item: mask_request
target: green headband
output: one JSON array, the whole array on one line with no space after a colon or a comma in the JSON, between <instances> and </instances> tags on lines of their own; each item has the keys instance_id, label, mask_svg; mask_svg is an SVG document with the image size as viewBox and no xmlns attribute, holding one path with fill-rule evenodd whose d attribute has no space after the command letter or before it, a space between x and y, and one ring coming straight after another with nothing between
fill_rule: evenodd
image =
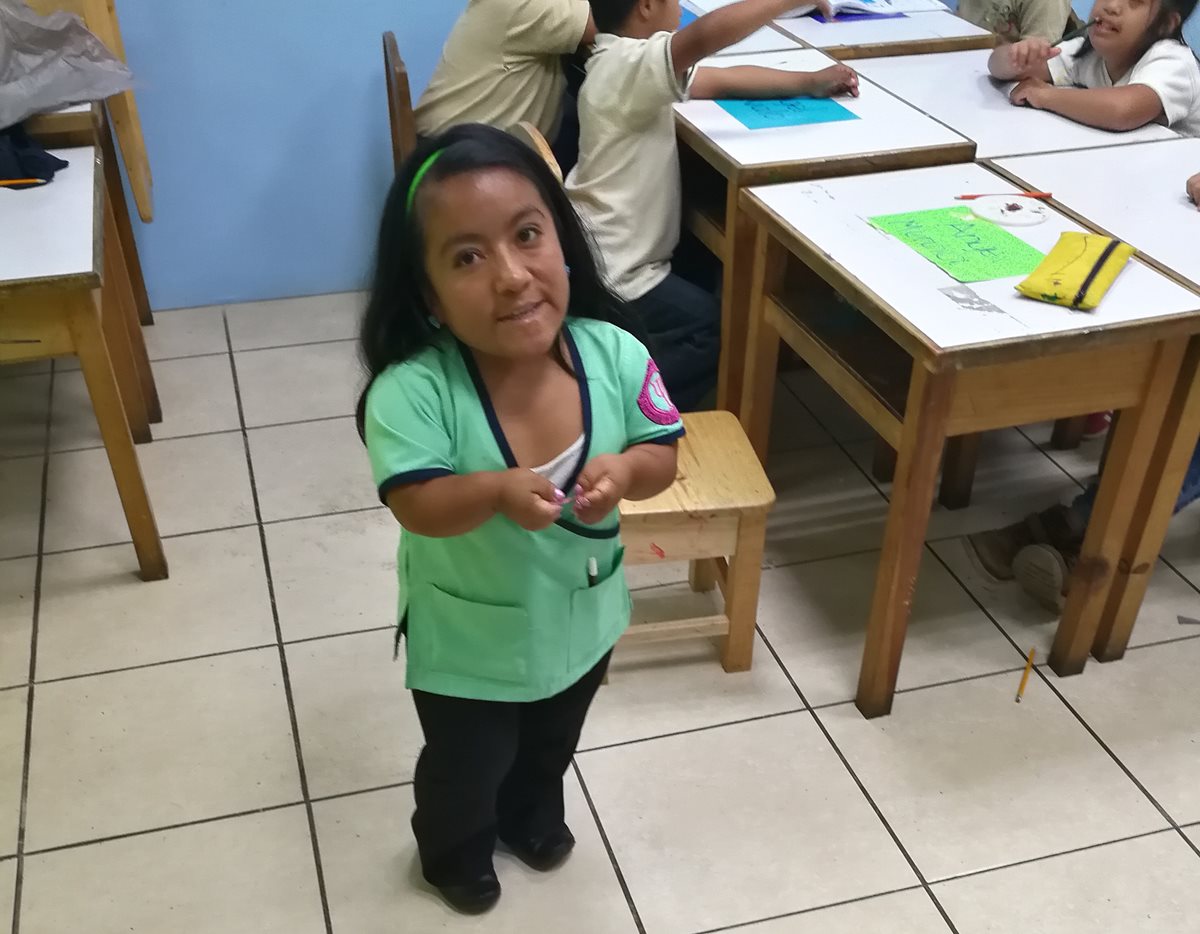
<instances>
[{"instance_id":1,"label":"green headband","mask_svg":"<svg viewBox=\"0 0 1200 934\"><path fill-rule=\"evenodd\" d=\"M421 164L414 175L407 194L405 215L411 216L416 194L419 186L424 177L445 150L439 149L430 154Z\"/></svg>"}]
</instances>

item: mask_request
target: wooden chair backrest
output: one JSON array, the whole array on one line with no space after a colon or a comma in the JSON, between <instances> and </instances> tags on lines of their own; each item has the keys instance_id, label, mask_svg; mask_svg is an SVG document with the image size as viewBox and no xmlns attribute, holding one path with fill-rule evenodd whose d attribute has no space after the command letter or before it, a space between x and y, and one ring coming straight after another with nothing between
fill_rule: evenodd
<instances>
[{"instance_id":1,"label":"wooden chair backrest","mask_svg":"<svg viewBox=\"0 0 1200 934\"><path fill-rule=\"evenodd\" d=\"M124 91L107 100L108 117L120 147L140 217L145 223L153 220L153 181L147 156L142 128L136 102L132 91ZM63 11L79 15L89 30L117 57L125 62L126 56L115 7L115 0L26 0L33 10L42 15Z\"/></svg>"},{"instance_id":2,"label":"wooden chair backrest","mask_svg":"<svg viewBox=\"0 0 1200 934\"><path fill-rule=\"evenodd\" d=\"M403 162L416 146L417 134L407 70L399 52L397 41L393 32L389 31L383 34L383 48L390 128L395 169L398 171Z\"/></svg>"},{"instance_id":3,"label":"wooden chair backrest","mask_svg":"<svg viewBox=\"0 0 1200 934\"><path fill-rule=\"evenodd\" d=\"M550 146L536 126L529 122L521 122L511 129L510 133L523 141L543 158L561 185L563 179L561 169Z\"/></svg>"}]
</instances>

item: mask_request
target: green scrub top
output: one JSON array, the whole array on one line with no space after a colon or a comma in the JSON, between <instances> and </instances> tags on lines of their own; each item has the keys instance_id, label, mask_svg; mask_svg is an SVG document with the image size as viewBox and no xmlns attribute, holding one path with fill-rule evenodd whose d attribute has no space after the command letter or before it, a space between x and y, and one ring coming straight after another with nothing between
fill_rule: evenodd
<instances>
[{"instance_id":1,"label":"green scrub top","mask_svg":"<svg viewBox=\"0 0 1200 934\"><path fill-rule=\"evenodd\" d=\"M398 553L399 621L407 642L407 686L412 689L465 698L525 702L553 696L571 686L609 651L628 625L631 603L622 563L617 510L593 527L579 523L566 507L560 521L540 532L530 532L498 514L468 534L436 539L402 531ZM518 467L469 349L443 330L430 347L377 376L367 395L365 433L374 478L382 500L397 486L449 475ZM570 491L584 465L597 454L621 452L638 443L672 443L684 433L679 413L669 399L654 361L640 341L613 325L589 319L568 318L563 333L580 392L585 440L565 490ZM587 567L593 557L600 571L594 587L588 584Z\"/></svg>"}]
</instances>

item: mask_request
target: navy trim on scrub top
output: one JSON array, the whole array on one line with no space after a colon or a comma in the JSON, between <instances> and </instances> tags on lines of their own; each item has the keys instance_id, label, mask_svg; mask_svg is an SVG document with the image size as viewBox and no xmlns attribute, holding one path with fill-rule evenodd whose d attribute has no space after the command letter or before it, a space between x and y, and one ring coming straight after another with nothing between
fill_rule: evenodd
<instances>
[{"instance_id":1,"label":"navy trim on scrub top","mask_svg":"<svg viewBox=\"0 0 1200 934\"><path fill-rule=\"evenodd\" d=\"M378 487L378 494L381 501L386 505L386 497L392 490L401 486L441 477L454 475L454 471L447 468L436 467L434 468L421 468L396 474L384 480Z\"/></svg>"}]
</instances>

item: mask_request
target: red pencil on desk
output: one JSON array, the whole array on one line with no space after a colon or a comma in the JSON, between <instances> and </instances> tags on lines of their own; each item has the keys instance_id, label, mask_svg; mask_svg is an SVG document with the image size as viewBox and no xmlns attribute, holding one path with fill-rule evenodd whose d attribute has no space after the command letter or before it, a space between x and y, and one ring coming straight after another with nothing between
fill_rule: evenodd
<instances>
[{"instance_id":1,"label":"red pencil on desk","mask_svg":"<svg viewBox=\"0 0 1200 934\"><path fill-rule=\"evenodd\" d=\"M984 197L1023 197L1046 200L1053 198L1052 193L1046 192L1018 192L1016 193L1003 193L965 194L956 196L956 200L973 200Z\"/></svg>"}]
</instances>

